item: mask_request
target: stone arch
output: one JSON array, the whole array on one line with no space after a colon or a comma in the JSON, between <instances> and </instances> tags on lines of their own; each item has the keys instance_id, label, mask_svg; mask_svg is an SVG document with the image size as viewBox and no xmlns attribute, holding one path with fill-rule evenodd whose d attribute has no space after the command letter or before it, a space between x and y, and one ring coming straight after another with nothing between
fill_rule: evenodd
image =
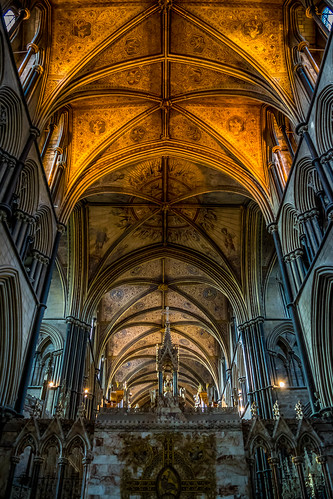
<instances>
[{"instance_id":1,"label":"stone arch","mask_svg":"<svg viewBox=\"0 0 333 499\"><path fill-rule=\"evenodd\" d=\"M35 249L44 255L49 256L51 255L53 243L53 233L52 229L53 225L50 209L44 205L39 207L38 211L36 215L36 220L37 224L35 236Z\"/></svg>"},{"instance_id":2,"label":"stone arch","mask_svg":"<svg viewBox=\"0 0 333 499\"><path fill-rule=\"evenodd\" d=\"M312 291L312 318L311 322L313 325L312 344L313 358L313 367L322 407L333 406L333 388L332 384L333 372L333 355L332 334L333 312L333 268L330 266L320 268L316 271Z\"/></svg>"},{"instance_id":3,"label":"stone arch","mask_svg":"<svg viewBox=\"0 0 333 499\"><path fill-rule=\"evenodd\" d=\"M22 211L31 215L35 213L38 206L39 192L38 169L36 163L29 159L26 164L20 176L17 187L15 192L18 197L18 208Z\"/></svg>"},{"instance_id":4,"label":"stone arch","mask_svg":"<svg viewBox=\"0 0 333 499\"><path fill-rule=\"evenodd\" d=\"M21 292L18 274L15 269L0 266L0 336L1 340L0 359L0 405L13 406L16 398L19 380L22 345Z\"/></svg>"},{"instance_id":5,"label":"stone arch","mask_svg":"<svg viewBox=\"0 0 333 499\"><path fill-rule=\"evenodd\" d=\"M317 138L319 153L322 154L333 148L333 84L327 85L318 97L316 115L316 122Z\"/></svg>"},{"instance_id":6,"label":"stone arch","mask_svg":"<svg viewBox=\"0 0 333 499\"><path fill-rule=\"evenodd\" d=\"M301 213L317 208L315 194L321 190L322 190L321 184L317 172L313 166L310 158L303 158L297 165L295 171L295 181L294 183L295 187L294 196L296 209Z\"/></svg>"},{"instance_id":7,"label":"stone arch","mask_svg":"<svg viewBox=\"0 0 333 499\"><path fill-rule=\"evenodd\" d=\"M296 228L298 225L297 217L297 213L295 208L289 204L286 204L283 208L281 216L281 222L280 226L281 230L281 241L284 255L291 253L301 247L298 230Z\"/></svg>"},{"instance_id":8,"label":"stone arch","mask_svg":"<svg viewBox=\"0 0 333 499\"><path fill-rule=\"evenodd\" d=\"M7 153L15 157L18 157L20 150L22 134L22 116L20 100L13 90L7 87L0 88L0 143L3 150Z\"/></svg>"}]
</instances>

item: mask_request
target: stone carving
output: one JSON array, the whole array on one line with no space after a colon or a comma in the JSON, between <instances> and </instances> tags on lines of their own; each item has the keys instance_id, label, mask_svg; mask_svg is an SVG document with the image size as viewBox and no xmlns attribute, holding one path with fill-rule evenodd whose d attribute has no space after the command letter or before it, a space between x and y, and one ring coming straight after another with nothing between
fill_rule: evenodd
<instances>
[{"instance_id":1,"label":"stone carving","mask_svg":"<svg viewBox=\"0 0 333 499\"><path fill-rule=\"evenodd\" d=\"M97 136L102 134L104 133L106 129L106 125L105 121L100 119L96 119L89 122L89 128L90 132L91 132Z\"/></svg>"},{"instance_id":2,"label":"stone carving","mask_svg":"<svg viewBox=\"0 0 333 499\"><path fill-rule=\"evenodd\" d=\"M128 55L134 55L138 53L140 46L140 42L138 38L134 37L130 37L125 40L125 51L126 51Z\"/></svg>"},{"instance_id":3,"label":"stone carving","mask_svg":"<svg viewBox=\"0 0 333 499\"><path fill-rule=\"evenodd\" d=\"M132 86L136 84L141 80L142 76L142 72L140 68L135 68L130 70L129 70L126 75L126 77L128 84Z\"/></svg>"},{"instance_id":4,"label":"stone carving","mask_svg":"<svg viewBox=\"0 0 333 499\"><path fill-rule=\"evenodd\" d=\"M73 28L73 35L79 38L86 38L86 37L91 35L91 23L86 21L82 19L79 19L74 23Z\"/></svg>"},{"instance_id":5,"label":"stone carving","mask_svg":"<svg viewBox=\"0 0 333 499\"><path fill-rule=\"evenodd\" d=\"M222 235L223 233L223 242L226 249L227 250L235 251L236 248L235 247L233 240L235 237L235 235L231 233L227 230L228 229L224 227L221 230Z\"/></svg>"},{"instance_id":6,"label":"stone carving","mask_svg":"<svg viewBox=\"0 0 333 499\"><path fill-rule=\"evenodd\" d=\"M244 35L251 38L251 39L255 39L263 33L263 23L258 21L256 18L248 20L243 24L242 28Z\"/></svg>"},{"instance_id":7,"label":"stone carving","mask_svg":"<svg viewBox=\"0 0 333 499\"><path fill-rule=\"evenodd\" d=\"M238 116L232 116L228 121L227 123L229 132L236 136L239 136L242 131L244 131L245 127L244 122L242 118Z\"/></svg>"},{"instance_id":8,"label":"stone carving","mask_svg":"<svg viewBox=\"0 0 333 499\"><path fill-rule=\"evenodd\" d=\"M304 416L303 411L303 406L301 401L299 400L295 406L296 418L298 420L302 420Z\"/></svg>"},{"instance_id":9,"label":"stone carving","mask_svg":"<svg viewBox=\"0 0 333 499\"><path fill-rule=\"evenodd\" d=\"M190 138L194 141L199 141L201 137L201 132L199 128L195 126L189 126L188 129L188 134L189 138Z\"/></svg>"},{"instance_id":10,"label":"stone carving","mask_svg":"<svg viewBox=\"0 0 333 499\"><path fill-rule=\"evenodd\" d=\"M111 292L110 294L112 299L117 300L121 300L124 296L124 291L121 289L116 289L112 291Z\"/></svg>"},{"instance_id":11,"label":"stone carving","mask_svg":"<svg viewBox=\"0 0 333 499\"><path fill-rule=\"evenodd\" d=\"M203 297L208 300L214 300L216 298L217 294L217 293L216 289L210 287L203 290Z\"/></svg>"},{"instance_id":12,"label":"stone carving","mask_svg":"<svg viewBox=\"0 0 333 499\"><path fill-rule=\"evenodd\" d=\"M146 131L142 126L138 126L138 127L133 128L131 132L130 137L133 142L139 142L144 138Z\"/></svg>"},{"instance_id":13,"label":"stone carving","mask_svg":"<svg viewBox=\"0 0 333 499\"><path fill-rule=\"evenodd\" d=\"M194 52L198 53L202 53L204 49L205 45L205 40L203 36L201 35L193 35L190 40L190 43L192 47Z\"/></svg>"},{"instance_id":14,"label":"stone carving","mask_svg":"<svg viewBox=\"0 0 333 499\"><path fill-rule=\"evenodd\" d=\"M280 410L279 406L278 401L276 401L273 406L273 417L276 421L277 420L280 418Z\"/></svg>"},{"instance_id":15,"label":"stone carving","mask_svg":"<svg viewBox=\"0 0 333 499\"><path fill-rule=\"evenodd\" d=\"M195 83L199 83L201 82L203 77L202 74L202 70L199 68L192 68L190 69L189 78L190 80Z\"/></svg>"},{"instance_id":16,"label":"stone carving","mask_svg":"<svg viewBox=\"0 0 333 499\"><path fill-rule=\"evenodd\" d=\"M251 404L250 412L251 411L252 418L256 418L258 415L258 407L255 401Z\"/></svg>"}]
</instances>

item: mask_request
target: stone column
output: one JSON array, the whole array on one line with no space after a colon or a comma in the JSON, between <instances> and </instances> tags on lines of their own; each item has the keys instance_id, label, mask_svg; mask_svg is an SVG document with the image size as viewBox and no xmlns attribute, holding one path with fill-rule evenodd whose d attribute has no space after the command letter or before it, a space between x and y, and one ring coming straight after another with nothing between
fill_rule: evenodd
<instances>
[{"instance_id":1,"label":"stone column","mask_svg":"<svg viewBox=\"0 0 333 499\"><path fill-rule=\"evenodd\" d=\"M295 155L294 150L292 146L291 142L288 136L287 129L286 125L284 124L279 127L280 131L281 129L282 134L287 146L292 159L293 159Z\"/></svg>"},{"instance_id":2,"label":"stone column","mask_svg":"<svg viewBox=\"0 0 333 499\"><path fill-rule=\"evenodd\" d=\"M25 87L24 88L24 94L28 101L29 101L29 94L31 95L32 92L37 83L38 80L44 71L44 68L39 64L37 64L32 67L30 74L29 72L29 78L27 79L27 83Z\"/></svg>"},{"instance_id":3,"label":"stone column","mask_svg":"<svg viewBox=\"0 0 333 499\"><path fill-rule=\"evenodd\" d=\"M319 72L319 68L317 64L313 58L311 53L309 49L309 44L308 42L304 40L305 41L300 42L297 48L299 52L303 52L306 56L316 74L320 73Z\"/></svg>"},{"instance_id":4,"label":"stone column","mask_svg":"<svg viewBox=\"0 0 333 499\"><path fill-rule=\"evenodd\" d=\"M58 461L58 465L57 482L56 486L55 499L61 499L63 486L64 479L66 467L68 460L67 458L61 457Z\"/></svg>"},{"instance_id":5,"label":"stone column","mask_svg":"<svg viewBox=\"0 0 333 499\"><path fill-rule=\"evenodd\" d=\"M10 466L9 473L7 481L5 493L4 497L6 498L10 498L15 474L16 467L20 460L21 459L17 456L11 456L10 461Z\"/></svg>"},{"instance_id":6,"label":"stone column","mask_svg":"<svg viewBox=\"0 0 333 499\"><path fill-rule=\"evenodd\" d=\"M40 329L46 307L46 303L51 283L53 270L61 236L64 231L64 226L60 223L57 228L57 234L54 242L51 256L47 271L41 292L40 301L34 321L31 334L28 343L25 358L21 374L20 384L18 391L18 397L15 404L15 410L20 413L22 413L23 409L29 381L30 381L32 365L38 341Z\"/></svg>"},{"instance_id":7,"label":"stone column","mask_svg":"<svg viewBox=\"0 0 333 499\"><path fill-rule=\"evenodd\" d=\"M81 495L81 499L85 499L86 490L88 475L88 471L89 465L92 461L92 457L88 456L82 459L84 460L82 461L83 465L83 473L82 482Z\"/></svg>"},{"instance_id":8,"label":"stone column","mask_svg":"<svg viewBox=\"0 0 333 499\"><path fill-rule=\"evenodd\" d=\"M268 462L271 468L272 472L273 483L274 491L274 495L275 499L283 499L281 495L279 478L278 476L278 472L277 468L279 463L279 459L275 457L268 457Z\"/></svg>"},{"instance_id":9,"label":"stone column","mask_svg":"<svg viewBox=\"0 0 333 499\"><path fill-rule=\"evenodd\" d=\"M280 170L280 175L282 183L283 188L284 187L288 178L289 174L289 169L287 169L284 163L283 158L281 152L281 147L277 145L278 146L273 147L272 151L276 156L277 162L279 166Z\"/></svg>"},{"instance_id":10,"label":"stone column","mask_svg":"<svg viewBox=\"0 0 333 499\"><path fill-rule=\"evenodd\" d=\"M268 231L272 234L279 264L282 279L283 287L285 291L286 301L286 306L293 324L293 328L295 333L304 375L305 383L307 387L311 408L313 412L316 412L316 401L315 396L316 390L305 341L297 309L293 301L293 296L290 282L285 262L283 256L280 238L277 227L277 224L273 223L268 226Z\"/></svg>"},{"instance_id":11,"label":"stone column","mask_svg":"<svg viewBox=\"0 0 333 499\"><path fill-rule=\"evenodd\" d=\"M273 184L275 188L278 199L281 200L283 195L283 191L281 182L277 174L276 169L276 165L274 162L270 162L268 165L269 172L271 173L271 176Z\"/></svg>"},{"instance_id":12,"label":"stone column","mask_svg":"<svg viewBox=\"0 0 333 499\"><path fill-rule=\"evenodd\" d=\"M27 65L29 61L33 54L37 54L39 52L39 48L38 47L35 43L32 42L27 44L27 53L22 62L18 70L19 77L20 76L22 76L23 72Z\"/></svg>"},{"instance_id":13,"label":"stone column","mask_svg":"<svg viewBox=\"0 0 333 499\"><path fill-rule=\"evenodd\" d=\"M333 499L333 492L331 479L327 467L327 458L326 456L318 455L320 456L316 456L317 463L321 465L321 469L325 480L325 486L328 499Z\"/></svg>"},{"instance_id":14,"label":"stone column","mask_svg":"<svg viewBox=\"0 0 333 499\"><path fill-rule=\"evenodd\" d=\"M294 67L294 72L298 75L299 79L305 90L310 100L312 99L313 94L314 90L312 85L304 69L303 65L300 63Z\"/></svg>"},{"instance_id":15,"label":"stone column","mask_svg":"<svg viewBox=\"0 0 333 499\"><path fill-rule=\"evenodd\" d=\"M295 456L291 458L293 462L296 467L297 472L301 489L302 499L308 499L308 495L306 489L304 477L303 466L303 457L299 456Z\"/></svg>"},{"instance_id":16,"label":"stone column","mask_svg":"<svg viewBox=\"0 0 333 499\"><path fill-rule=\"evenodd\" d=\"M37 456L34 458L33 465L32 475L31 484L31 488L30 497L34 499L37 495L38 487L38 483L40 472L41 466L44 460L42 457Z\"/></svg>"}]
</instances>

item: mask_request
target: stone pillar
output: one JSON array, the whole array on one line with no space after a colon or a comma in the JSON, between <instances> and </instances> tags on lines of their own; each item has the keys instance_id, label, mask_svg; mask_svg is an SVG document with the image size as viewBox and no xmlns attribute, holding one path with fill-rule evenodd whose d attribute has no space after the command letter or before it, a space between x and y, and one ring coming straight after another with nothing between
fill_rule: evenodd
<instances>
[{"instance_id":1,"label":"stone pillar","mask_svg":"<svg viewBox=\"0 0 333 499\"><path fill-rule=\"evenodd\" d=\"M42 148L41 155L42 159L44 158L45 154L52 137L54 130L56 130L57 127L55 123L51 123L48 128L48 131L47 136Z\"/></svg>"},{"instance_id":2,"label":"stone pillar","mask_svg":"<svg viewBox=\"0 0 333 499\"><path fill-rule=\"evenodd\" d=\"M276 165L274 162L270 162L268 165L269 172L271 173L272 182L276 191L277 196L279 201L282 199L283 193L282 185L280 180L277 174L276 169Z\"/></svg>"},{"instance_id":3,"label":"stone pillar","mask_svg":"<svg viewBox=\"0 0 333 499\"><path fill-rule=\"evenodd\" d=\"M57 228L57 234L54 241L52 253L43 285L41 292L40 301L34 321L30 338L29 339L26 352L24 364L22 369L20 383L18 391L18 397L15 404L15 410L20 413L22 413L23 409L29 381L30 381L32 365L38 341L40 329L46 307L46 303L51 283L53 270L61 236L64 231L64 225L59 224Z\"/></svg>"},{"instance_id":4,"label":"stone pillar","mask_svg":"<svg viewBox=\"0 0 333 499\"><path fill-rule=\"evenodd\" d=\"M283 287L285 291L286 301L286 306L293 324L293 328L295 333L299 350L300 358L302 364L305 381L308 391L309 398L312 411L316 413L316 401L315 396L316 390L307 350L297 309L293 301L293 296L290 282L285 262L283 256L280 238L276 224L275 223L268 225L268 231L272 234L279 264L282 279Z\"/></svg>"},{"instance_id":5,"label":"stone pillar","mask_svg":"<svg viewBox=\"0 0 333 499\"><path fill-rule=\"evenodd\" d=\"M318 455L320 456L316 456L317 463L321 465L321 469L325 480L325 486L328 499L333 499L333 490L330 475L327 468L327 458L326 456Z\"/></svg>"},{"instance_id":6,"label":"stone pillar","mask_svg":"<svg viewBox=\"0 0 333 499\"><path fill-rule=\"evenodd\" d=\"M279 459L275 457L268 457L268 462L271 468L272 472L273 483L274 491L274 495L275 499L282 499L280 488L280 484L278 474L278 469Z\"/></svg>"},{"instance_id":7,"label":"stone pillar","mask_svg":"<svg viewBox=\"0 0 333 499\"><path fill-rule=\"evenodd\" d=\"M16 164L16 160L12 157L7 154L3 151L0 152L0 201L7 188L14 171Z\"/></svg>"},{"instance_id":8,"label":"stone pillar","mask_svg":"<svg viewBox=\"0 0 333 499\"><path fill-rule=\"evenodd\" d=\"M305 54L312 67L316 74L320 73L319 72L319 68L317 64L313 58L311 53L309 49L309 43L305 40L301 42L300 42L297 48L299 52L301 52Z\"/></svg>"},{"instance_id":9,"label":"stone pillar","mask_svg":"<svg viewBox=\"0 0 333 499\"><path fill-rule=\"evenodd\" d=\"M177 371L173 371L173 395L176 396L178 395L178 373Z\"/></svg>"},{"instance_id":10,"label":"stone pillar","mask_svg":"<svg viewBox=\"0 0 333 499\"><path fill-rule=\"evenodd\" d=\"M243 324L241 328L244 341L244 358L247 370L249 370L249 376L251 373L251 392L259 408L260 414L263 418L272 418L272 398L271 391L272 387L270 379L269 368L267 360L267 354L264 342L262 326L263 318L261 317L256 318L256 319Z\"/></svg>"},{"instance_id":11,"label":"stone pillar","mask_svg":"<svg viewBox=\"0 0 333 499\"><path fill-rule=\"evenodd\" d=\"M38 47L35 43L32 42L27 44L27 53L22 62L18 70L19 77L20 76L22 76L23 72L27 65L29 61L33 54L37 54L39 52L39 48Z\"/></svg>"},{"instance_id":12,"label":"stone pillar","mask_svg":"<svg viewBox=\"0 0 333 499\"><path fill-rule=\"evenodd\" d=\"M24 89L24 94L28 101L29 99L29 94L31 95L33 90L36 85L38 80L44 71L44 69L41 65L37 64L32 67L30 74L29 72L29 78L27 79L27 83Z\"/></svg>"},{"instance_id":13,"label":"stone pillar","mask_svg":"<svg viewBox=\"0 0 333 499\"><path fill-rule=\"evenodd\" d=\"M285 123L278 128L281 130L282 134L287 146L292 159L294 158L295 154L290 140L287 133L287 129Z\"/></svg>"},{"instance_id":14,"label":"stone pillar","mask_svg":"<svg viewBox=\"0 0 333 499\"><path fill-rule=\"evenodd\" d=\"M284 187L288 178L289 174L289 169L287 169L284 163L283 158L281 152L281 147L277 145L278 146L273 147L272 151L276 156L278 166L279 165L281 181L283 187Z\"/></svg>"},{"instance_id":15,"label":"stone pillar","mask_svg":"<svg viewBox=\"0 0 333 499\"><path fill-rule=\"evenodd\" d=\"M83 466L83 473L82 482L81 495L81 499L83 499L85 498L87 482L88 478L88 472L89 464L91 463L92 459L93 458L86 456L88 457L83 458L83 462L82 460Z\"/></svg>"},{"instance_id":16,"label":"stone pillar","mask_svg":"<svg viewBox=\"0 0 333 499\"><path fill-rule=\"evenodd\" d=\"M9 473L7 481L5 493L4 497L6 498L10 498L15 474L16 467L20 460L21 459L17 456L11 456L10 461L10 466Z\"/></svg>"},{"instance_id":17,"label":"stone pillar","mask_svg":"<svg viewBox=\"0 0 333 499\"><path fill-rule=\"evenodd\" d=\"M300 484L302 499L308 499L308 495L306 489L304 477L303 466L303 458L300 456L293 456L292 460L296 468Z\"/></svg>"},{"instance_id":18,"label":"stone pillar","mask_svg":"<svg viewBox=\"0 0 333 499\"><path fill-rule=\"evenodd\" d=\"M62 495L62 491L65 473L66 467L68 462L68 458L61 457L58 461L58 465L57 482L56 486L55 499L61 499Z\"/></svg>"},{"instance_id":19,"label":"stone pillar","mask_svg":"<svg viewBox=\"0 0 333 499\"><path fill-rule=\"evenodd\" d=\"M42 457L37 456L34 458L33 465L32 475L31 484L31 488L30 497L34 499L37 495L38 488L38 484L41 466L44 460Z\"/></svg>"},{"instance_id":20,"label":"stone pillar","mask_svg":"<svg viewBox=\"0 0 333 499\"><path fill-rule=\"evenodd\" d=\"M160 371L158 373L158 379L159 395L162 396L163 396L163 373L164 372Z\"/></svg>"},{"instance_id":21,"label":"stone pillar","mask_svg":"<svg viewBox=\"0 0 333 499\"><path fill-rule=\"evenodd\" d=\"M313 94L314 90L312 85L304 69L303 65L300 63L294 67L294 72L298 75L299 79L305 90L310 100L312 99Z\"/></svg>"},{"instance_id":22,"label":"stone pillar","mask_svg":"<svg viewBox=\"0 0 333 499\"><path fill-rule=\"evenodd\" d=\"M68 403L65 409L65 417L75 419L78 407L81 401L86 351L87 339L87 330L90 326L76 318L70 316L66 318L67 326L66 338L61 370L61 386L65 384L68 395Z\"/></svg>"}]
</instances>

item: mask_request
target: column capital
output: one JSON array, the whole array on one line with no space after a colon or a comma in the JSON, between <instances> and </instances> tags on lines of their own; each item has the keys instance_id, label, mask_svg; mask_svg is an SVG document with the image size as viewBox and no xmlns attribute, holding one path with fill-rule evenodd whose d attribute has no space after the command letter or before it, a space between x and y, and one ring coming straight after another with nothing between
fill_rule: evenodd
<instances>
[{"instance_id":1,"label":"column capital","mask_svg":"<svg viewBox=\"0 0 333 499\"><path fill-rule=\"evenodd\" d=\"M308 132L308 125L305 123L301 123L297 125L295 131L297 135L302 136L304 135L304 133Z\"/></svg>"},{"instance_id":2,"label":"column capital","mask_svg":"<svg viewBox=\"0 0 333 499\"><path fill-rule=\"evenodd\" d=\"M309 43L305 40L304 40L302 41L301 41L297 47L297 50L301 52L306 46L308 48L309 47Z\"/></svg>"},{"instance_id":3,"label":"column capital","mask_svg":"<svg viewBox=\"0 0 333 499\"><path fill-rule=\"evenodd\" d=\"M268 457L268 463L272 466L277 466L279 463L279 459L276 457Z\"/></svg>"},{"instance_id":4,"label":"column capital","mask_svg":"<svg viewBox=\"0 0 333 499\"><path fill-rule=\"evenodd\" d=\"M68 459L64 457L60 457L58 460L59 467L60 466L64 466L68 464Z\"/></svg>"},{"instance_id":5,"label":"column capital","mask_svg":"<svg viewBox=\"0 0 333 499\"><path fill-rule=\"evenodd\" d=\"M43 463L45 459L43 457L39 456L35 456L33 461L35 465L36 464L41 464Z\"/></svg>"},{"instance_id":6,"label":"column capital","mask_svg":"<svg viewBox=\"0 0 333 499\"><path fill-rule=\"evenodd\" d=\"M278 226L276 222L273 222L269 224L268 223L267 228L268 232L271 234L278 231Z\"/></svg>"},{"instance_id":7,"label":"column capital","mask_svg":"<svg viewBox=\"0 0 333 499\"><path fill-rule=\"evenodd\" d=\"M16 456L11 456L10 460L12 464L18 464L20 461L20 457L15 455Z\"/></svg>"},{"instance_id":8,"label":"column capital","mask_svg":"<svg viewBox=\"0 0 333 499\"><path fill-rule=\"evenodd\" d=\"M39 48L35 43L31 42L29 43L28 43L26 47L28 51L30 48L35 54L38 53L39 49Z\"/></svg>"},{"instance_id":9,"label":"column capital","mask_svg":"<svg viewBox=\"0 0 333 499\"><path fill-rule=\"evenodd\" d=\"M303 464L304 460L305 459L301 456L293 456L292 458L292 462L297 466L299 466Z\"/></svg>"},{"instance_id":10,"label":"column capital","mask_svg":"<svg viewBox=\"0 0 333 499\"><path fill-rule=\"evenodd\" d=\"M277 145L273 147L272 150L273 153L277 153L277 152L281 151L281 146L279 145Z\"/></svg>"},{"instance_id":11,"label":"column capital","mask_svg":"<svg viewBox=\"0 0 333 499\"><path fill-rule=\"evenodd\" d=\"M57 225L57 231L61 233L62 234L64 234L66 231L66 225L60 222L58 222Z\"/></svg>"}]
</instances>

